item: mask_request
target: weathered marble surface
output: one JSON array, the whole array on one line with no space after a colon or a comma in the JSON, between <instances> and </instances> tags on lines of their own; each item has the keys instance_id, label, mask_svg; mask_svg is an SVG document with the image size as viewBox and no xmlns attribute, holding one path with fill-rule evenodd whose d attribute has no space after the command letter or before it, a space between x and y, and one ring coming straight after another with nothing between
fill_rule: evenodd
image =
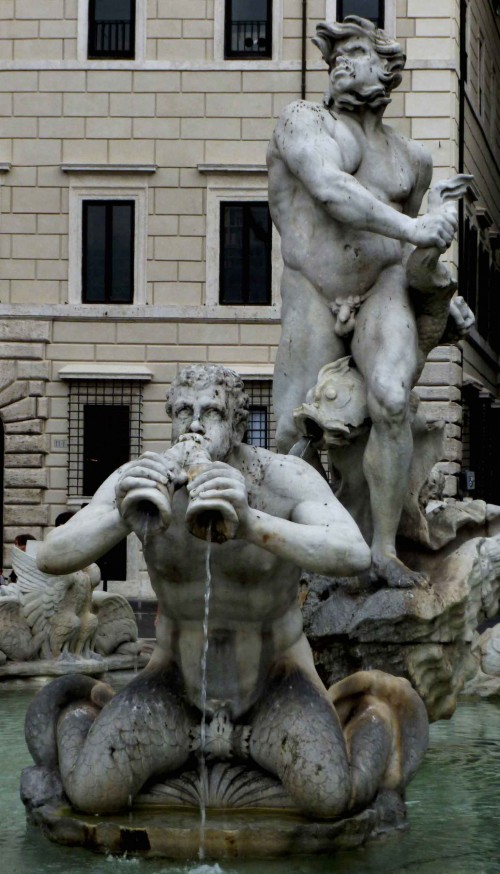
<instances>
[{"instance_id":1,"label":"weathered marble surface","mask_svg":"<svg viewBox=\"0 0 500 874\"><path fill-rule=\"evenodd\" d=\"M367 570L371 557L356 525L321 476L302 460L241 443L249 407L240 376L226 368L208 365L185 368L173 382L169 399L174 445L163 454L146 453L109 477L89 504L61 528L55 528L39 551L38 560L46 573L75 573L133 529L140 539L160 608L156 647L148 667L117 695L105 684L83 676L61 677L42 689L31 704L26 717L26 739L36 765L23 775L23 796L30 809L38 807L40 797L50 799L58 780L63 796L76 810L107 815L142 802L197 805L199 800L189 774L197 767L201 746L210 769L228 761L234 767L228 783L217 779L215 794L209 794L210 808L233 802L261 805L264 783L277 802L313 820L351 816L375 804L402 812L404 791L427 747L429 722L422 701L406 680L374 671L357 673L327 691L314 668L311 650L304 635L298 597L301 567L313 572L350 574ZM210 527L215 536L207 543ZM161 776L163 788L154 787Z\"/></svg>"},{"instance_id":2,"label":"weathered marble surface","mask_svg":"<svg viewBox=\"0 0 500 874\"><path fill-rule=\"evenodd\" d=\"M378 668L408 678L424 701L431 721L451 716L466 679L476 671L477 662L470 649L477 627L483 620L496 614L500 592L500 536L472 538L447 554L418 553L410 556L412 563L430 576L429 587L403 591L366 587L351 580L336 581L318 577L304 577L303 592L305 628L312 646L319 672L326 683L331 683L354 670Z\"/></svg>"}]
</instances>

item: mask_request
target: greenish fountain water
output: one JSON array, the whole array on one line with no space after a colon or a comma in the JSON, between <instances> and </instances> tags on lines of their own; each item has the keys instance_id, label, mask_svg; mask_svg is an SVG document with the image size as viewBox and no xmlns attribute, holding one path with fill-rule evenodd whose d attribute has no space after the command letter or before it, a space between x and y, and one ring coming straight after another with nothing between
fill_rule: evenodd
<instances>
[{"instance_id":1,"label":"greenish fountain water","mask_svg":"<svg viewBox=\"0 0 500 874\"><path fill-rule=\"evenodd\" d=\"M24 716L29 703L43 680L19 682L9 681L0 685L0 734L2 750L0 813L0 850L1 870L18 874L107 874L130 871L141 874L294 874L400 874L498 874L500 867L500 702L462 702L451 722L441 722L431 726L431 743L427 758L408 790L409 831L369 844L358 850L340 853L326 858L295 857L288 860L207 864L196 862L189 864L169 863L164 860L146 860L96 856L88 851L53 845L35 829L26 824L24 809L19 797L19 779L22 768L31 763L23 732Z\"/></svg>"}]
</instances>

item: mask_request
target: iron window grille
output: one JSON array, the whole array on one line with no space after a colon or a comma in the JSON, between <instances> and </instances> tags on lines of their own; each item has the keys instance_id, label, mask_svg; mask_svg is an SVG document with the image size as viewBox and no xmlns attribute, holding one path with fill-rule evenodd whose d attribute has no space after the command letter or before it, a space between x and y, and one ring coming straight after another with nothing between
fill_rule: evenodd
<instances>
[{"instance_id":1,"label":"iron window grille","mask_svg":"<svg viewBox=\"0 0 500 874\"><path fill-rule=\"evenodd\" d=\"M135 228L135 200L111 200L82 200L82 302L87 303L104 303L115 304L132 303L134 295L134 250Z\"/></svg>"},{"instance_id":2,"label":"iron window grille","mask_svg":"<svg viewBox=\"0 0 500 874\"><path fill-rule=\"evenodd\" d=\"M338 0L337 9L337 19L342 22L347 15L357 15L371 21L378 27L383 29L385 21L385 5L384 0Z\"/></svg>"},{"instance_id":3,"label":"iron window grille","mask_svg":"<svg viewBox=\"0 0 500 874\"><path fill-rule=\"evenodd\" d=\"M272 224L267 202L249 202L223 201L220 205L220 264L219 303L225 305L270 305L272 296L271 283Z\"/></svg>"},{"instance_id":4,"label":"iron window grille","mask_svg":"<svg viewBox=\"0 0 500 874\"><path fill-rule=\"evenodd\" d=\"M244 385L249 398L249 414L247 428L243 440L247 444L258 446L277 453L276 436L276 421L273 409L272 398L272 380L245 380ZM319 454L320 460L324 470L327 481L331 483L335 480L329 470L327 451L322 450Z\"/></svg>"},{"instance_id":5,"label":"iron window grille","mask_svg":"<svg viewBox=\"0 0 500 874\"><path fill-rule=\"evenodd\" d=\"M226 0L225 11L225 58L272 58L272 0Z\"/></svg>"},{"instance_id":6,"label":"iron window grille","mask_svg":"<svg viewBox=\"0 0 500 874\"><path fill-rule=\"evenodd\" d=\"M244 438L245 443L276 451L276 423L272 406L272 380L245 380L245 389L249 397L249 414L247 428Z\"/></svg>"},{"instance_id":7,"label":"iron window grille","mask_svg":"<svg viewBox=\"0 0 500 874\"><path fill-rule=\"evenodd\" d=\"M71 380L69 386L68 493L69 497L90 498L98 486L116 469L123 463L140 455L142 442L142 385L135 380ZM113 428L114 411L118 415Z\"/></svg>"},{"instance_id":8,"label":"iron window grille","mask_svg":"<svg viewBox=\"0 0 500 874\"><path fill-rule=\"evenodd\" d=\"M89 0L88 23L88 58L105 58L115 59L124 58L134 59L135 55L135 0Z\"/></svg>"}]
</instances>

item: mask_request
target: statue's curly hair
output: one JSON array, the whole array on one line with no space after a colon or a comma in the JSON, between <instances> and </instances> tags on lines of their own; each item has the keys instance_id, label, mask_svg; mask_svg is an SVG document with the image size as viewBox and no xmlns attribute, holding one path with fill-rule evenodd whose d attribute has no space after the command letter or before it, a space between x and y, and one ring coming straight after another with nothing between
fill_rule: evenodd
<instances>
[{"instance_id":1,"label":"statue's curly hair","mask_svg":"<svg viewBox=\"0 0 500 874\"><path fill-rule=\"evenodd\" d=\"M196 364L184 367L173 380L166 396L166 413L172 418L172 412L173 398L177 390L184 385L193 388L204 388L211 385L224 387L232 404L234 426L246 425L248 417L249 398L245 390L243 380L237 372L221 365L204 364L200 365Z\"/></svg>"},{"instance_id":2,"label":"statue's curly hair","mask_svg":"<svg viewBox=\"0 0 500 874\"><path fill-rule=\"evenodd\" d=\"M320 50L320 51L331 72L335 59L337 42L352 36L360 36L369 38L373 45L376 52L385 62L385 71L380 75L380 80L387 94L401 83L406 57L399 43L393 39L367 19L354 15L349 15L344 18L343 22L324 22L317 25L316 31L317 36L311 40Z\"/></svg>"}]
</instances>

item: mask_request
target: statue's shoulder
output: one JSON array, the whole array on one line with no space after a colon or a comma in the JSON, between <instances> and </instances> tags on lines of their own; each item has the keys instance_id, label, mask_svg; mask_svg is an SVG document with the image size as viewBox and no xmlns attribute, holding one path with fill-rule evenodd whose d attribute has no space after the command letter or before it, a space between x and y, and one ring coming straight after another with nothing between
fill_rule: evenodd
<instances>
[{"instance_id":1,"label":"statue's shoulder","mask_svg":"<svg viewBox=\"0 0 500 874\"><path fill-rule=\"evenodd\" d=\"M393 147L401 152L404 151L414 166L419 169L432 168L432 156L427 146L420 142L405 136L397 131L389 125L384 124L384 131Z\"/></svg>"},{"instance_id":2,"label":"statue's shoulder","mask_svg":"<svg viewBox=\"0 0 500 874\"><path fill-rule=\"evenodd\" d=\"M310 101L300 100L296 100L286 106L282 111L278 120L278 128L285 132L291 136L295 133L301 133L305 130L311 132L318 129L329 129L334 127L335 121L330 112L324 105Z\"/></svg>"}]
</instances>

